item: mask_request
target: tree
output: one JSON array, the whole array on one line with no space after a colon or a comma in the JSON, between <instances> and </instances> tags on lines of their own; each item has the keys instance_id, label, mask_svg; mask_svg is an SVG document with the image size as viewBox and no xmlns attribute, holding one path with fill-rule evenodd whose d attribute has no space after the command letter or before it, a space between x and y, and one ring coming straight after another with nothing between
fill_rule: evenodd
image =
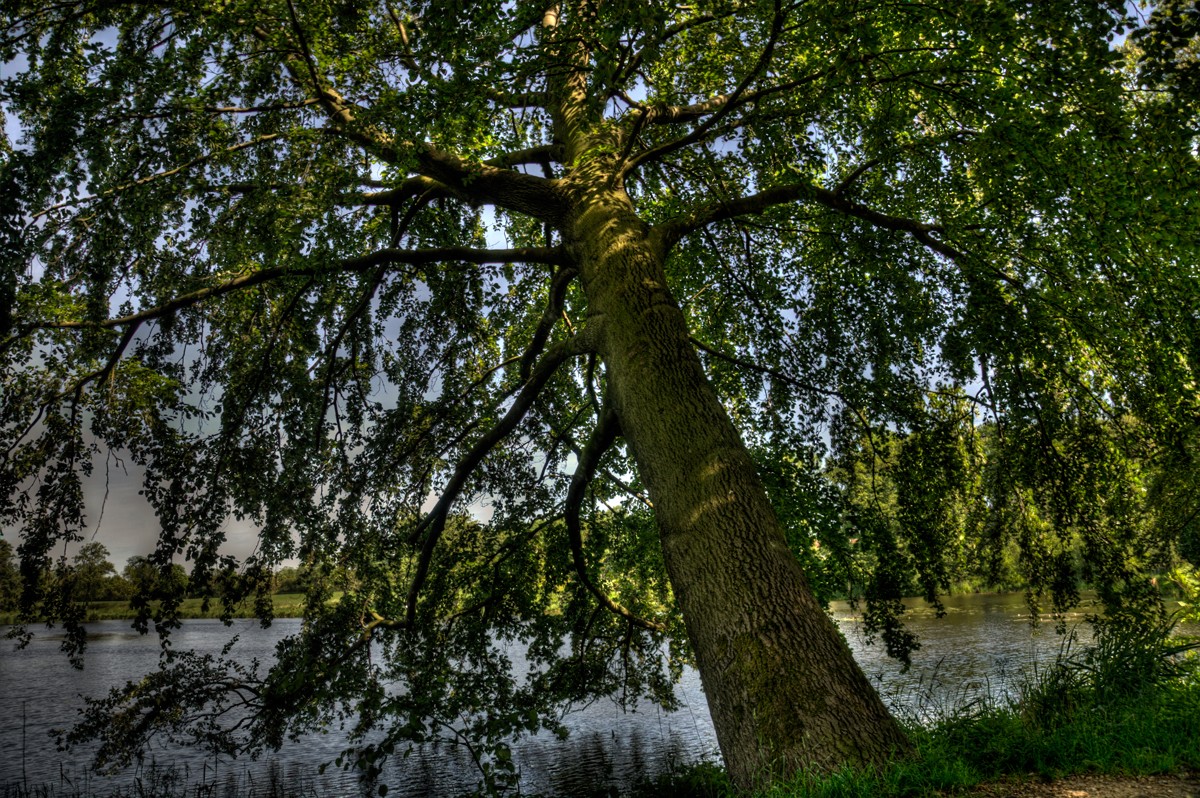
<instances>
[{"instance_id":1,"label":"tree","mask_svg":"<svg viewBox=\"0 0 1200 798\"><path fill-rule=\"evenodd\" d=\"M75 583L76 596L85 603L85 608L91 601L104 598L104 583L107 578L116 575L116 568L109 560L109 550L99 541L89 541L81 546L73 558L72 576Z\"/></svg>"},{"instance_id":2,"label":"tree","mask_svg":"<svg viewBox=\"0 0 1200 798\"><path fill-rule=\"evenodd\" d=\"M21 591L20 575L15 562L15 552L10 542L0 538L0 610L10 612L16 609Z\"/></svg>"},{"instance_id":3,"label":"tree","mask_svg":"<svg viewBox=\"0 0 1200 798\"><path fill-rule=\"evenodd\" d=\"M299 570L293 567L286 567L279 570L274 576L273 591L277 593L290 593L301 592L303 585L302 581L303 575Z\"/></svg>"},{"instance_id":4,"label":"tree","mask_svg":"<svg viewBox=\"0 0 1200 798\"><path fill-rule=\"evenodd\" d=\"M499 771L505 735L556 723L552 706L600 691L665 700L683 637L700 671L727 767L744 786L779 770L880 762L908 746L810 589L767 490L772 462L819 464L887 434L918 433L898 510L912 513L878 540L906 555L883 559L938 589L947 525L918 523L961 485L941 455L979 418L998 426L1008 466L989 501L1026 508L1031 551L1060 533L1082 535L1114 602L1131 595L1128 559L1103 554L1151 545L1172 557L1178 532L1126 520L1149 513L1126 455L1166 456L1196 437L1196 165L1188 130L1161 95L1134 90L1124 54L1109 44L1125 23L1123 2L966 3L504 3L84 2L7 4L4 58L23 67L3 82L3 99L24 133L4 154L7 308L0 340L3 522L23 527L22 555L32 563L82 528L81 472L97 449L122 452L145 469L144 493L162 521L158 561L186 554L199 578L230 565L220 552L229 515L256 523L260 547L244 565L260 586L285 558L306 563L309 622L256 692L254 732L223 745L279 744L285 733L347 712L358 732L387 729L358 759L369 770L394 745L440 734L473 735ZM215 663L187 660L187 681L162 675L154 702L146 685L103 706L129 721L95 724L117 750L140 741L154 705L177 709L162 725L186 735L184 705L229 701ZM533 675L517 685L496 640L527 645ZM447 523L481 501L491 514L487 524ZM873 598L887 619L898 612L894 581ZM382 689L389 676L412 685L404 697ZM171 606L145 612L169 629ZM366 656L372 640L387 650L385 664Z\"/></svg>"}]
</instances>

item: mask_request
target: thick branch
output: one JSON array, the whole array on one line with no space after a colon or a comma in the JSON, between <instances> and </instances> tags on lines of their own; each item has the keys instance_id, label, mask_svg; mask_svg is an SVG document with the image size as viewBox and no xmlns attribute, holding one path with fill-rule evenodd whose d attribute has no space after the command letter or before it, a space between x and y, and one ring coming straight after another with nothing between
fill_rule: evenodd
<instances>
[{"instance_id":1,"label":"thick branch","mask_svg":"<svg viewBox=\"0 0 1200 798\"><path fill-rule=\"evenodd\" d=\"M406 620L410 627L415 621L418 599L428 574L434 551L442 533L451 508L460 495L470 476L492 450L510 434L524 418L547 383L562 364L576 353L573 340L561 341L549 349L539 363L503 418L477 441L460 461L437 503L415 528L409 538L410 543L423 542L407 597Z\"/></svg>"},{"instance_id":2,"label":"thick branch","mask_svg":"<svg viewBox=\"0 0 1200 798\"><path fill-rule=\"evenodd\" d=\"M528 91L515 93L498 90L488 92L495 104L511 109L532 108L544 108L549 104L550 100L548 93L539 91Z\"/></svg>"},{"instance_id":3,"label":"thick branch","mask_svg":"<svg viewBox=\"0 0 1200 798\"><path fill-rule=\"evenodd\" d=\"M583 545L580 512L586 490L596 473L601 456L611 447L619 433L619 423L615 412L607 408L602 413L593 434L578 457L578 461L565 502L564 517L571 545L574 568L581 582L589 592L593 594L604 607L616 615L643 629L660 632L666 630L662 624L644 619L616 602L599 588L588 574Z\"/></svg>"},{"instance_id":4,"label":"thick branch","mask_svg":"<svg viewBox=\"0 0 1200 798\"><path fill-rule=\"evenodd\" d=\"M357 106L347 100L318 74L302 34L298 19L293 16L293 26L300 41L287 43L292 54L283 59L283 65L296 86L315 97L326 111L333 132L353 142L384 162L397 165L409 162L406 155L415 158L420 173L441 183L458 198L473 204L491 204L546 221L558 221L563 206L551 181L500 167L474 163L425 142L398 141L391 135L375 127L361 124L356 117ZM271 45L272 35L262 27L255 27L252 34L265 44Z\"/></svg>"},{"instance_id":5,"label":"thick branch","mask_svg":"<svg viewBox=\"0 0 1200 798\"><path fill-rule=\"evenodd\" d=\"M510 168L515 166L535 164L540 165L548 161L562 163L562 147L558 144L545 144L521 150L511 151L484 161L485 165L500 168Z\"/></svg>"},{"instance_id":6,"label":"thick branch","mask_svg":"<svg viewBox=\"0 0 1200 798\"><path fill-rule=\"evenodd\" d=\"M446 186L431 178L422 175L405 179L399 186L385 190L347 195L347 204L374 206L383 205L393 205L428 193L430 199L457 198L458 194Z\"/></svg>"},{"instance_id":7,"label":"thick branch","mask_svg":"<svg viewBox=\"0 0 1200 798\"><path fill-rule=\"evenodd\" d=\"M490 204L543 221L557 224L562 221L566 205L559 195L559 191L553 182L545 178L483 163L473 163L454 154L439 150L428 143L417 146L418 167L421 173L442 183L459 198L472 204Z\"/></svg>"}]
</instances>

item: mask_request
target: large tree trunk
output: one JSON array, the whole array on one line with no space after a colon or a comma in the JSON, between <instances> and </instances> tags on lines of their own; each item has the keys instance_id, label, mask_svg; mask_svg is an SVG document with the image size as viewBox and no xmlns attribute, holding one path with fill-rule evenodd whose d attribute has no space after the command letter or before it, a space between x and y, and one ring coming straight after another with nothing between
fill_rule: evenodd
<instances>
[{"instance_id":1,"label":"large tree trunk","mask_svg":"<svg viewBox=\"0 0 1200 798\"><path fill-rule=\"evenodd\" d=\"M750 787L767 777L804 767L825 770L850 762L878 764L909 746L906 737L858 666L842 636L816 600L784 536L744 444L707 379L688 335L684 319L666 284L663 249L655 234L637 219L623 190L590 192L577 207L566 241L578 256L592 324L599 327L598 347L606 368L609 395L654 506L671 583L683 613L725 762L735 783Z\"/></svg>"}]
</instances>

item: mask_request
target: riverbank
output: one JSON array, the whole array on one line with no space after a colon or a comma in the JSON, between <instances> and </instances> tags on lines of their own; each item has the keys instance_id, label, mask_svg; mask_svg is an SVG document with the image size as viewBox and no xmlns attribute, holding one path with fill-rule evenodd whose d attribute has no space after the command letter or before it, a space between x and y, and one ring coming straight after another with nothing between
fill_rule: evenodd
<instances>
[{"instance_id":1,"label":"riverbank","mask_svg":"<svg viewBox=\"0 0 1200 798\"><path fill-rule=\"evenodd\" d=\"M932 724L922 725L907 719L916 755L878 769L849 768L827 776L804 775L769 787L760 798L915 798L958 795L974 798L1139 798L1143 796L1200 796L1200 654L1195 644L1167 637L1167 627L1149 628L1113 625L1101 631L1094 647L1073 656L1065 656L1027 678L1015 695L1005 700L980 702L954 709ZM689 795L707 798L733 798L736 794L720 767L702 764L647 785L634 794L639 798Z\"/></svg>"}]
</instances>

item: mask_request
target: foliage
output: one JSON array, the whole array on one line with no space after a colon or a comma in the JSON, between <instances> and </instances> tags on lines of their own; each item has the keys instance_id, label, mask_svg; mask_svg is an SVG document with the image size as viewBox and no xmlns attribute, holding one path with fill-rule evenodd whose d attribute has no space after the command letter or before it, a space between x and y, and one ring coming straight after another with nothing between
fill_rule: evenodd
<instances>
[{"instance_id":1,"label":"foliage","mask_svg":"<svg viewBox=\"0 0 1200 798\"><path fill-rule=\"evenodd\" d=\"M188 589L173 564L189 560L193 589L229 612L246 600L269 620L273 573L286 561L301 561L308 604L303 634L281 645L277 670L225 676L255 694L253 734L206 726L204 742L250 752L307 729L344 721L368 744L349 758L366 769L412 740L469 738L488 784L503 786L508 735L557 726L561 706L603 694L664 702L705 618L680 619L662 542L667 516L700 520L728 505L750 520L761 486L675 501L675 495L751 451L790 542L822 598L844 583L860 585L869 622L898 657L912 648L898 599L913 586L933 602L969 564L1015 550L1019 571L1055 612L1073 604L1082 577L1115 609L1144 612L1156 602L1146 576L1197 556L1200 193L1187 86L1191 24L1164 2L1144 26L1121 2L833 3L504 3L82 2L59 4L14 0L2 12L0 102L21 133L0 152L0 525L19 530L24 616L66 624L73 652L84 643L68 565L50 554L88 529L83 475L110 454L135 464L161 527L156 551L131 574L139 627L169 635ZM160 677L119 697L148 710L171 698L229 709L213 691L220 665L173 659L162 673L196 677L193 692ZM723 407L714 425L691 413L649 454L633 389L676 408ZM143 745L157 731L186 734L172 715L150 712L142 724L89 723L114 751ZM231 517L258 529L256 552L239 563L224 548ZM700 375L694 391L663 398L657 385L674 364ZM634 308L650 323L623 349L608 318ZM739 584L767 578L755 559L779 546L766 528ZM516 683L506 667L515 655L530 659L529 680ZM685 461L678 472L648 467L651 453ZM740 561L724 549L708 554L709 571ZM730 431L721 445L696 443L716 426Z\"/></svg>"},{"instance_id":2,"label":"foliage","mask_svg":"<svg viewBox=\"0 0 1200 798\"><path fill-rule=\"evenodd\" d=\"M0 538L0 610L7 611L16 610L21 591L20 573L15 558L15 553L11 544L6 540Z\"/></svg>"},{"instance_id":3,"label":"foliage","mask_svg":"<svg viewBox=\"0 0 1200 798\"><path fill-rule=\"evenodd\" d=\"M1196 103L1200 95L1200 4L1193 0L1167 0L1152 4L1146 24L1133 33L1140 76L1144 85L1160 88L1169 92L1178 100L1180 106L1193 114L1191 121L1194 130L1200 130L1200 106Z\"/></svg>"},{"instance_id":4,"label":"foliage","mask_svg":"<svg viewBox=\"0 0 1200 798\"><path fill-rule=\"evenodd\" d=\"M1179 592L1175 605L1170 617L1179 624L1200 624L1200 574L1196 567L1184 564L1176 567L1168 574L1169 584Z\"/></svg>"}]
</instances>

